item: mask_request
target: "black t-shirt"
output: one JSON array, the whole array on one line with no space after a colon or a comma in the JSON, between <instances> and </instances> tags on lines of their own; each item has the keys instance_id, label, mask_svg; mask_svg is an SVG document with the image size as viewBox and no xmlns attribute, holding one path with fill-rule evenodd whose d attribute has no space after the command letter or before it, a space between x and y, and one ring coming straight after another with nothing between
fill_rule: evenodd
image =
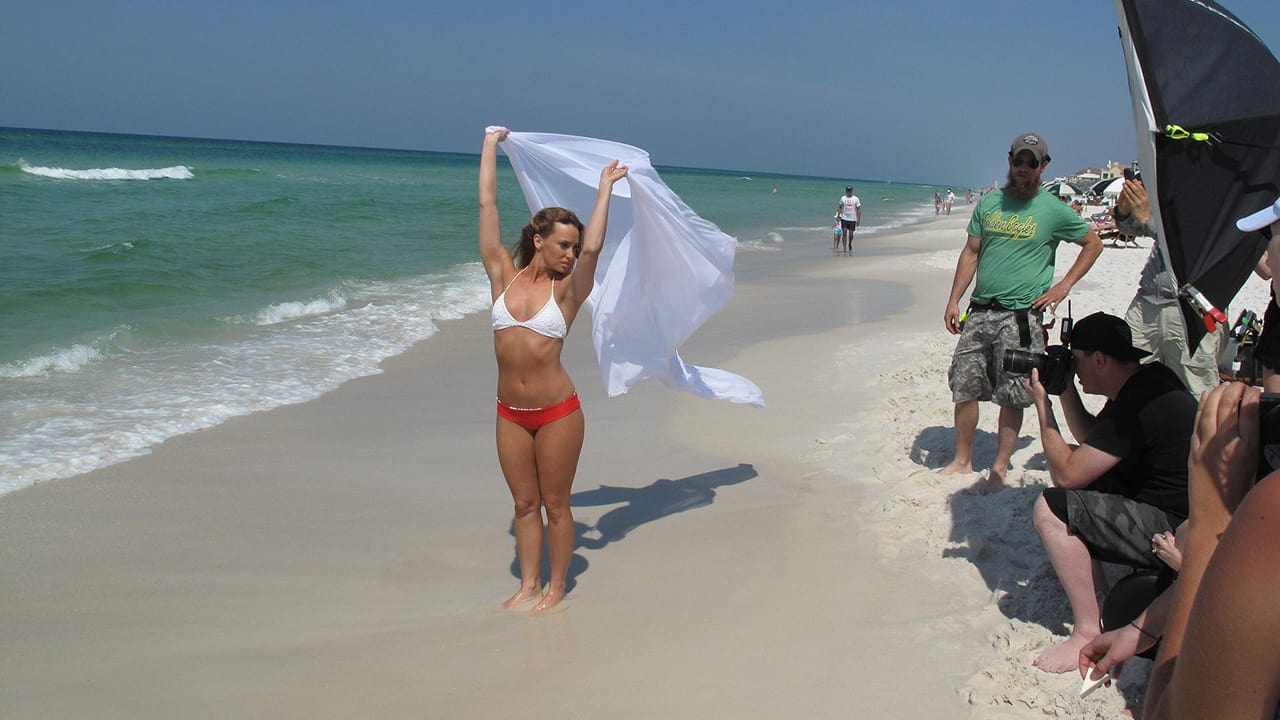
<instances>
[{"instance_id":1,"label":"black t-shirt","mask_svg":"<svg viewBox=\"0 0 1280 720\"><path fill-rule=\"evenodd\" d=\"M1255 357L1266 367L1275 371L1280 371L1280 309L1277 305L1277 299L1273 288L1264 315L1262 332L1257 341L1254 351Z\"/></svg>"},{"instance_id":2,"label":"black t-shirt","mask_svg":"<svg viewBox=\"0 0 1280 720\"><path fill-rule=\"evenodd\" d=\"M1188 512L1188 459L1198 402L1172 370L1157 362L1143 365L1125 384L1114 399L1105 405L1084 444L1121 458L1120 463L1092 484L1087 489L1115 493L1163 509L1174 520L1186 519Z\"/></svg>"}]
</instances>

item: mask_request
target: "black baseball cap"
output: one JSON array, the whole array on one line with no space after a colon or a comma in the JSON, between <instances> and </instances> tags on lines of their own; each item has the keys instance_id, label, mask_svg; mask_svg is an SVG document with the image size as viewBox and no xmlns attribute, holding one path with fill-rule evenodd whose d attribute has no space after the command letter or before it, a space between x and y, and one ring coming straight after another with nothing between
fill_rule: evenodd
<instances>
[{"instance_id":1,"label":"black baseball cap","mask_svg":"<svg viewBox=\"0 0 1280 720\"><path fill-rule=\"evenodd\" d=\"M1070 337L1070 345L1072 350L1097 351L1124 361L1138 361L1152 353L1133 347L1131 330L1125 319L1102 312L1096 312L1074 323Z\"/></svg>"}]
</instances>

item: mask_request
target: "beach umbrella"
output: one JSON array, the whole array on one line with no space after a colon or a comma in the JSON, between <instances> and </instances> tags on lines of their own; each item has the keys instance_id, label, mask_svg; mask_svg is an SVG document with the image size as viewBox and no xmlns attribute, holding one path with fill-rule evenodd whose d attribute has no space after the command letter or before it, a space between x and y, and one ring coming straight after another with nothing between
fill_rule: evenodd
<instances>
[{"instance_id":1,"label":"beach umbrella","mask_svg":"<svg viewBox=\"0 0 1280 720\"><path fill-rule=\"evenodd\" d=\"M1089 194L1096 195L1119 195L1123 187L1124 177L1118 177L1116 178L1109 178L1101 180L1091 185Z\"/></svg>"},{"instance_id":2,"label":"beach umbrella","mask_svg":"<svg viewBox=\"0 0 1280 720\"><path fill-rule=\"evenodd\" d=\"M1259 37L1242 22L1214 0L1115 0L1122 46L1125 56L1141 166L1148 195L1156 200L1152 209L1160 248L1182 291L1182 309L1188 332L1188 352L1194 352L1205 333L1226 319L1223 311L1246 280L1267 245L1261 233L1243 233L1235 228L1234 220L1273 203L1280 192L1280 64Z\"/></svg>"},{"instance_id":3,"label":"beach umbrella","mask_svg":"<svg viewBox=\"0 0 1280 720\"><path fill-rule=\"evenodd\" d=\"M1078 188L1066 182L1059 181L1050 183L1044 186L1047 192L1058 197L1073 197L1082 194Z\"/></svg>"}]
</instances>

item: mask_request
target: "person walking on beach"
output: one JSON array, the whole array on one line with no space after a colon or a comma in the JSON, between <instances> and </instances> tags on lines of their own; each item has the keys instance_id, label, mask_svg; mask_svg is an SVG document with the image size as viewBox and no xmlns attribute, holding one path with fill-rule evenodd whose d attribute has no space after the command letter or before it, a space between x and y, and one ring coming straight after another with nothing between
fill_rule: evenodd
<instances>
[{"instance_id":1,"label":"person walking on beach","mask_svg":"<svg viewBox=\"0 0 1280 720\"><path fill-rule=\"evenodd\" d=\"M496 438L499 463L515 503L514 527L522 585L503 605L508 609L536 600L535 613L552 608L564 598L574 538L574 525L570 507L570 495L586 427L574 385L560 362L565 336L593 287L595 270L605 235L613 185L627 174L628 168L614 161L603 168L592 214L585 229L575 213L556 206L540 210L523 229L513 259L502 243L497 206L497 147L508 135L506 128L490 128L485 135L479 171L479 251L491 285L494 344L498 368ZM543 593L540 574L544 528L542 514L544 507L551 576Z\"/></svg>"},{"instance_id":2,"label":"person walking on beach","mask_svg":"<svg viewBox=\"0 0 1280 720\"><path fill-rule=\"evenodd\" d=\"M940 471L944 474L972 472L972 456L981 400L991 400L1000 406L997 451L983 491L1002 490L1026 406L1031 404L1021 376L1007 374L1002 365L1003 350L1013 348L1044 352L1043 311L1055 309L1101 254L1103 244L1089 224L1040 187L1040 177L1050 160L1045 140L1034 132L1016 136L1008 154L1008 181L1004 188L984 195L976 205L968 227L968 237L958 259L951 293L944 312L945 329L959 338L948 375L955 408L956 449L954 459ZM1079 255L1062 280L1052 285L1057 245L1063 241L1081 244ZM959 302L976 277L966 321L962 322Z\"/></svg>"},{"instance_id":3,"label":"person walking on beach","mask_svg":"<svg viewBox=\"0 0 1280 720\"><path fill-rule=\"evenodd\" d=\"M860 199L854 193L852 186L847 186L844 195L840 196L836 212L836 217L840 223L842 231L841 238L843 245L843 252L847 253L851 252L851 243L852 235L861 219L861 206Z\"/></svg>"},{"instance_id":4,"label":"person walking on beach","mask_svg":"<svg viewBox=\"0 0 1280 720\"><path fill-rule=\"evenodd\" d=\"M952 189L948 188L944 197L944 214L949 216L957 198Z\"/></svg>"}]
</instances>

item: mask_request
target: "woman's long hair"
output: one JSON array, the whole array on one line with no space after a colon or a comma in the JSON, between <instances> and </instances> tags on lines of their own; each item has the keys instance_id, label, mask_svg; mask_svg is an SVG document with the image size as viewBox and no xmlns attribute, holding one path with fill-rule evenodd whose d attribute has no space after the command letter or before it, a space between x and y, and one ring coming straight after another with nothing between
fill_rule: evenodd
<instances>
[{"instance_id":1,"label":"woman's long hair","mask_svg":"<svg viewBox=\"0 0 1280 720\"><path fill-rule=\"evenodd\" d=\"M549 207L541 210L531 218L528 224L522 229L520 238L513 252L516 268L524 268L531 262L536 252L534 241L535 234L545 238L549 237L557 223L569 224L577 228L580 236L584 230L583 224L573 211L560 207Z\"/></svg>"}]
</instances>

